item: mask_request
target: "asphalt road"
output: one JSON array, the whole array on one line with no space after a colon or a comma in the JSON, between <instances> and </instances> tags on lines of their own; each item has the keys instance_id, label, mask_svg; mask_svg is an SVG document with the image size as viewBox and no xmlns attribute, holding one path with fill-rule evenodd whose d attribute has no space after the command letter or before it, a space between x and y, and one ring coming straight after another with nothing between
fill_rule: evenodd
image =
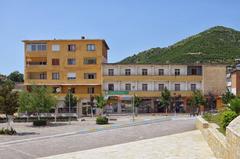
<instances>
[{"instance_id":1,"label":"asphalt road","mask_svg":"<svg viewBox=\"0 0 240 159\"><path fill-rule=\"evenodd\" d=\"M112 145L134 141L151 138L173 134L193 130L195 129L194 123L194 119L189 119L187 120L177 120L163 121L156 123L139 125L121 128L117 128L108 130L104 130L96 132L91 132L83 134L71 134L71 133L61 136L53 136L46 138L34 140L26 141L23 140L15 143L2 143L0 146L0 159L26 159L42 157L59 154L90 149L100 147Z\"/></svg>"}]
</instances>

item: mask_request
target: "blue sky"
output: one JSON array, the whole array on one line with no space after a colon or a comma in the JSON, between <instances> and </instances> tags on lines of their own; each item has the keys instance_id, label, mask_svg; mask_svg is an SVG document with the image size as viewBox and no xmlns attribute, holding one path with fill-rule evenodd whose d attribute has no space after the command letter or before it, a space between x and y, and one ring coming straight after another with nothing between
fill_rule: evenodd
<instances>
[{"instance_id":1,"label":"blue sky","mask_svg":"<svg viewBox=\"0 0 240 159\"><path fill-rule=\"evenodd\" d=\"M108 43L110 47L109 54L109 62L116 62L124 58L140 51L155 47L164 47L172 44L182 39L217 25L221 25L240 30L240 0L234 0L144 0L64 0L0 0L0 73L7 74L15 70L24 71L24 57L23 44L20 40L29 39L78 39L83 35L89 38L98 38L105 39Z\"/></svg>"}]
</instances>

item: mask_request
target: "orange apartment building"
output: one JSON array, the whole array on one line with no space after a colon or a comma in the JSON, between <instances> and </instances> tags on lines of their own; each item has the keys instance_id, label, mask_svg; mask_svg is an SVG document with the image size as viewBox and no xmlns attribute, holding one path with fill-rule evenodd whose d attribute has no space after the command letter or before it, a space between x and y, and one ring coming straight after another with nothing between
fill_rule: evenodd
<instances>
[{"instance_id":1,"label":"orange apartment building","mask_svg":"<svg viewBox=\"0 0 240 159\"><path fill-rule=\"evenodd\" d=\"M57 95L60 102L59 101L58 108L64 108L64 104L63 100L69 89L81 100L81 106L85 106L83 111L87 111L86 108L88 106L90 95L100 95L102 88L101 89L103 79L102 74L102 63L107 63L107 52L109 48L105 40L99 39L95 39L91 40L83 38L79 40L56 40L58 39L50 40L24 40L25 58L25 76L24 83L27 88L31 85L45 85L52 88Z\"/></svg>"}]
</instances>

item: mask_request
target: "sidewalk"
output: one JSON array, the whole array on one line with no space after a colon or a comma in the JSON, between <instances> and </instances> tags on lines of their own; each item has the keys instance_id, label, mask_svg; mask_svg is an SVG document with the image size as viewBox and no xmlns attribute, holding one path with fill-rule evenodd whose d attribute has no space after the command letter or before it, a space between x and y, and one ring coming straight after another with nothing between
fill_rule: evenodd
<instances>
[{"instance_id":1,"label":"sidewalk","mask_svg":"<svg viewBox=\"0 0 240 159\"><path fill-rule=\"evenodd\" d=\"M211 150L201 134L199 130L195 130L188 132L155 138L128 143L110 146L103 147L99 148L76 152L59 155L42 158L40 159L87 159L85 158L92 159L123 159L121 158L128 159L216 159L213 154Z\"/></svg>"}]
</instances>

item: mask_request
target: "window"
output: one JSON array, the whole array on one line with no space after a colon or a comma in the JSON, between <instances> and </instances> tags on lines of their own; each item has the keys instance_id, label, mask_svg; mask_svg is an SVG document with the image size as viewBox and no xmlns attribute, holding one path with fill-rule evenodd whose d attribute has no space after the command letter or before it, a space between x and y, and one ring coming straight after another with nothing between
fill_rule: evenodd
<instances>
[{"instance_id":1,"label":"window","mask_svg":"<svg viewBox=\"0 0 240 159\"><path fill-rule=\"evenodd\" d=\"M87 51L95 51L96 49L96 48L95 44L87 44Z\"/></svg>"},{"instance_id":2,"label":"window","mask_svg":"<svg viewBox=\"0 0 240 159\"><path fill-rule=\"evenodd\" d=\"M187 69L187 74L190 75L202 75L202 66L188 66Z\"/></svg>"},{"instance_id":3,"label":"window","mask_svg":"<svg viewBox=\"0 0 240 159\"><path fill-rule=\"evenodd\" d=\"M191 84L191 91L195 91L196 89L196 84Z\"/></svg>"},{"instance_id":4,"label":"window","mask_svg":"<svg viewBox=\"0 0 240 159\"><path fill-rule=\"evenodd\" d=\"M43 73L40 73L40 79L47 79L47 74L45 72L41 72Z\"/></svg>"},{"instance_id":5,"label":"window","mask_svg":"<svg viewBox=\"0 0 240 159\"><path fill-rule=\"evenodd\" d=\"M60 45L56 44L55 44L53 45L52 46L52 51L55 52L60 51Z\"/></svg>"},{"instance_id":6,"label":"window","mask_svg":"<svg viewBox=\"0 0 240 159\"><path fill-rule=\"evenodd\" d=\"M72 58L71 58L69 59L68 60L68 65L75 65L76 63L76 59Z\"/></svg>"},{"instance_id":7,"label":"window","mask_svg":"<svg viewBox=\"0 0 240 159\"><path fill-rule=\"evenodd\" d=\"M95 92L95 91L94 87L88 87L88 94L94 94Z\"/></svg>"},{"instance_id":8,"label":"window","mask_svg":"<svg viewBox=\"0 0 240 159\"><path fill-rule=\"evenodd\" d=\"M131 89L131 84L126 84L125 86L125 90L130 91Z\"/></svg>"},{"instance_id":9,"label":"window","mask_svg":"<svg viewBox=\"0 0 240 159\"><path fill-rule=\"evenodd\" d=\"M180 84L175 84L175 91L180 91Z\"/></svg>"},{"instance_id":10,"label":"window","mask_svg":"<svg viewBox=\"0 0 240 159\"><path fill-rule=\"evenodd\" d=\"M114 76L114 69L108 69L108 75L110 76Z\"/></svg>"},{"instance_id":11,"label":"window","mask_svg":"<svg viewBox=\"0 0 240 159\"><path fill-rule=\"evenodd\" d=\"M59 63L59 59L52 59L52 65L59 65L60 61Z\"/></svg>"},{"instance_id":12,"label":"window","mask_svg":"<svg viewBox=\"0 0 240 159\"><path fill-rule=\"evenodd\" d=\"M159 88L158 86L159 91L163 91L164 89L164 84L159 84Z\"/></svg>"},{"instance_id":13,"label":"window","mask_svg":"<svg viewBox=\"0 0 240 159\"><path fill-rule=\"evenodd\" d=\"M34 51L46 51L47 49L47 44L43 43L36 43L34 44L27 44L27 48L26 46L27 51L31 52Z\"/></svg>"},{"instance_id":14,"label":"window","mask_svg":"<svg viewBox=\"0 0 240 159\"><path fill-rule=\"evenodd\" d=\"M148 75L148 70L146 69L142 69L142 75Z\"/></svg>"},{"instance_id":15,"label":"window","mask_svg":"<svg viewBox=\"0 0 240 159\"><path fill-rule=\"evenodd\" d=\"M165 75L164 74L164 69L159 69L158 72L159 76Z\"/></svg>"},{"instance_id":16,"label":"window","mask_svg":"<svg viewBox=\"0 0 240 159\"><path fill-rule=\"evenodd\" d=\"M59 80L60 77L59 72L53 72L52 75L52 79L55 80Z\"/></svg>"},{"instance_id":17,"label":"window","mask_svg":"<svg viewBox=\"0 0 240 159\"><path fill-rule=\"evenodd\" d=\"M96 79L96 73L84 73L84 79Z\"/></svg>"},{"instance_id":18,"label":"window","mask_svg":"<svg viewBox=\"0 0 240 159\"><path fill-rule=\"evenodd\" d=\"M114 84L108 84L108 90L110 91L114 91Z\"/></svg>"},{"instance_id":19,"label":"window","mask_svg":"<svg viewBox=\"0 0 240 159\"><path fill-rule=\"evenodd\" d=\"M74 44L69 44L68 47L68 51L72 52L76 51L76 45Z\"/></svg>"},{"instance_id":20,"label":"window","mask_svg":"<svg viewBox=\"0 0 240 159\"><path fill-rule=\"evenodd\" d=\"M68 80L75 80L76 78L76 73L70 72L72 73L68 73L67 76Z\"/></svg>"},{"instance_id":21,"label":"window","mask_svg":"<svg viewBox=\"0 0 240 159\"><path fill-rule=\"evenodd\" d=\"M129 69L125 69L125 75L127 76L131 75L131 70Z\"/></svg>"},{"instance_id":22,"label":"window","mask_svg":"<svg viewBox=\"0 0 240 159\"><path fill-rule=\"evenodd\" d=\"M143 91L147 91L148 89L148 85L146 84L142 84L142 89Z\"/></svg>"},{"instance_id":23,"label":"window","mask_svg":"<svg viewBox=\"0 0 240 159\"><path fill-rule=\"evenodd\" d=\"M180 74L180 69L175 69L175 76L181 75Z\"/></svg>"},{"instance_id":24,"label":"window","mask_svg":"<svg viewBox=\"0 0 240 159\"><path fill-rule=\"evenodd\" d=\"M96 63L96 58L84 58L84 64L96 64L97 62Z\"/></svg>"}]
</instances>

